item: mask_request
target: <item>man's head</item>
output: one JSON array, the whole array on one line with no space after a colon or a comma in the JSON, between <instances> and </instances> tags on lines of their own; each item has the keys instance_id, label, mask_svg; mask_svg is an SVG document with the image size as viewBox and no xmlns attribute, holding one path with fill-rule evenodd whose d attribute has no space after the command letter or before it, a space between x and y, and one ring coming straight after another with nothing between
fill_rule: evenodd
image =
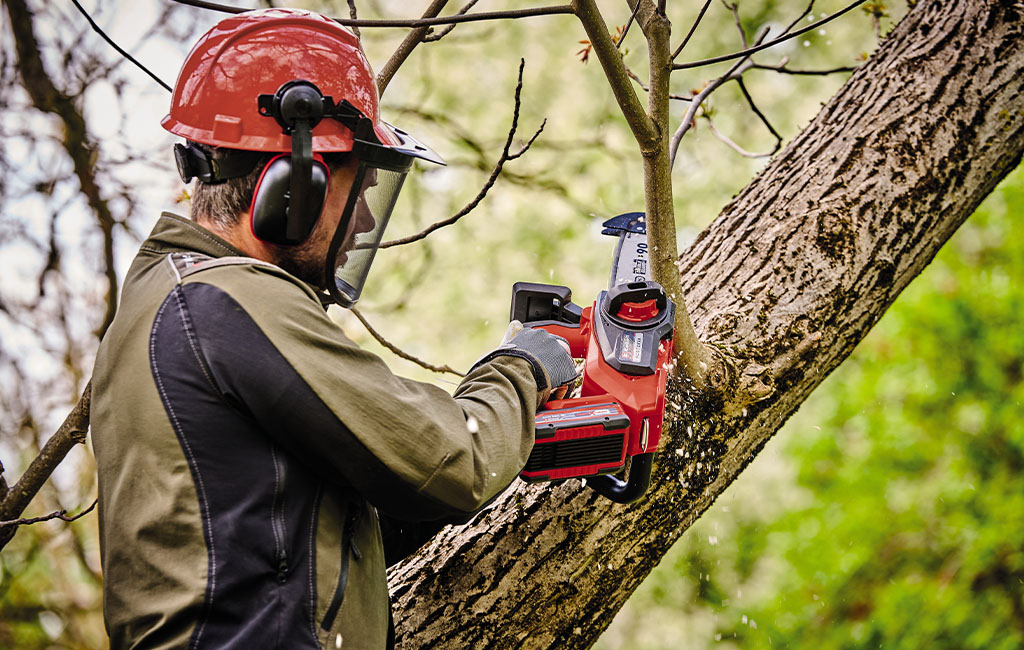
<instances>
[{"instance_id":1,"label":"man's head","mask_svg":"<svg viewBox=\"0 0 1024 650\"><path fill-rule=\"evenodd\" d=\"M328 175L327 191L323 203L323 210L308 237L302 243L287 245L264 242L259 255L306 282L323 290L328 290L327 254L332 237L340 222L358 166L358 159L352 153L335 153L321 156ZM256 237L251 220L255 192L267 165L275 156L271 154L257 155L247 152L219 147L206 149L214 160L231 164L232 159L248 160L253 170L243 176L228 179L221 183L207 183L196 180L191 195L191 219L235 243ZM342 247L342 251L351 250L355 234L371 230L374 219L357 208L346 231L350 236ZM357 206L364 202L357 199ZM247 252L252 253L250 243Z\"/></svg>"},{"instance_id":2,"label":"man's head","mask_svg":"<svg viewBox=\"0 0 1024 650\"><path fill-rule=\"evenodd\" d=\"M176 145L176 157L183 180L198 179L193 195L193 219L223 233L243 236L248 228L257 252L308 282L328 290L339 304L350 305L357 299L404 177L416 157L441 162L434 154L401 131L380 120L375 80L357 39L349 30L322 16L307 11L274 9L247 12L224 20L202 38L187 58L175 87L169 115L162 122L166 129L189 140L188 146Z\"/></svg>"}]
</instances>

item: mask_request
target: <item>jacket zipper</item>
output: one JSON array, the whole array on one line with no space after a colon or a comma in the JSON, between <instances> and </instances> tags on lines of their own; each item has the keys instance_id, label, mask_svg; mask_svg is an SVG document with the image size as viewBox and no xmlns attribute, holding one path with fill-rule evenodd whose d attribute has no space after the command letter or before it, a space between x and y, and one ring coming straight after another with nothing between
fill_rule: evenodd
<instances>
[{"instance_id":1,"label":"jacket zipper","mask_svg":"<svg viewBox=\"0 0 1024 650\"><path fill-rule=\"evenodd\" d=\"M329 632L338 616L344 597L347 586L349 567L349 557L350 553L357 561L361 559L361 552L356 544L354 537L356 527L360 517L360 504L352 502L349 505L349 510L343 522L341 546L341 568L337 585L321 625L321 629Z\"/></svg>"},{"instance_id":2,"label":"jacket zipper","mask_svg":"<svg viewBox=\"0 0 1024 650\"><path fill-rule=\"evenodd\" d=\"M287 477L287 466L278 456L276 449L272 445L271 452L275 469L275 488L272 506L272 526L276 545L275 556L278 583L282 584L287 580L288 572L288 561L286 547L287 541L285 524L284 503L285 486Z\"/></svg>"}]
</instances>

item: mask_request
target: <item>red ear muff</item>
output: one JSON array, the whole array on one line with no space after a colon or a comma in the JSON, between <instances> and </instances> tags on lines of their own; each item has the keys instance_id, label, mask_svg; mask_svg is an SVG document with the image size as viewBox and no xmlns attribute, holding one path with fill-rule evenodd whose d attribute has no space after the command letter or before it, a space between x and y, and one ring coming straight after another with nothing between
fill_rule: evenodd
<instances>
[{"instance_id":1,"label":"red ear muff","mask_svg":"<svg viewBox=\"0 0 1024 650\"><path fill-rule=\"evenodd\" d=\"M289 207L292 182L292 168L291 157L286 153L273 158L266 164L256 185L250 207L252 231L259 240L280 245L293 245L302 243L309 237L323 209L329 178L328 169L320 154L313 154L310 180L306 192L306 198L300 214L290 214Z\"/></svg>"}]
</instances>

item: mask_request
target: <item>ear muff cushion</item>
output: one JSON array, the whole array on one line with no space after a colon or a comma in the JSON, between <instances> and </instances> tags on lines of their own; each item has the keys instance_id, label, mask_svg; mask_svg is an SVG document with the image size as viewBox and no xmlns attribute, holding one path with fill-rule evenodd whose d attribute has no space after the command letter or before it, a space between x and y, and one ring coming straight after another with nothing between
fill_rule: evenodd
<instances>
[{"instance_id":1,"label":"ear muff cushion","mask_svg":"<svg viewBox=\"0 0 1024 650\"><path fill-rule=\"evenodd\" d=\"M320 154L315 154L312 169L312 177L308 190L307 208L302 215L288 215L289 197L292 167L289 154L282 154L272 159L266 164L256 185L250 209L253 234L259 239L266 242L281 245L292 245L299 244L306 240L312 231L322 211L326 195L329 177L328 170ZM292 240L287 237L288 219L300 219L302 238Z\"/></svg>"}]
</instances>

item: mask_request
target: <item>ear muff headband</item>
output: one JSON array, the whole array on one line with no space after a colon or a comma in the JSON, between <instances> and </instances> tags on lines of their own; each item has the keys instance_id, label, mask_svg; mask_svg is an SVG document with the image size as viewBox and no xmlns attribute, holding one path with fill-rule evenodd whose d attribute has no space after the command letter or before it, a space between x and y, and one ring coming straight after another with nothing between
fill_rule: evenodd
<instances>
[{"instance_id":1,"label":"ear muff headband","mask_svg":"<svg viewBox=\"0 0 1024 650\"><path fill-rule=\"evenodd\" d=\"M255 187L250 208L252 233L260 240L277 245L294 245L303 243L310 235L323 209L329 180L329 170L321 155L315 152L312 156L312 166L310 180L302 209L297 215L294 210L289 211L290 196L292 183L292 164L290 154L281 154L271 159L265 166Z\"/></svg>"}]
</instances>

